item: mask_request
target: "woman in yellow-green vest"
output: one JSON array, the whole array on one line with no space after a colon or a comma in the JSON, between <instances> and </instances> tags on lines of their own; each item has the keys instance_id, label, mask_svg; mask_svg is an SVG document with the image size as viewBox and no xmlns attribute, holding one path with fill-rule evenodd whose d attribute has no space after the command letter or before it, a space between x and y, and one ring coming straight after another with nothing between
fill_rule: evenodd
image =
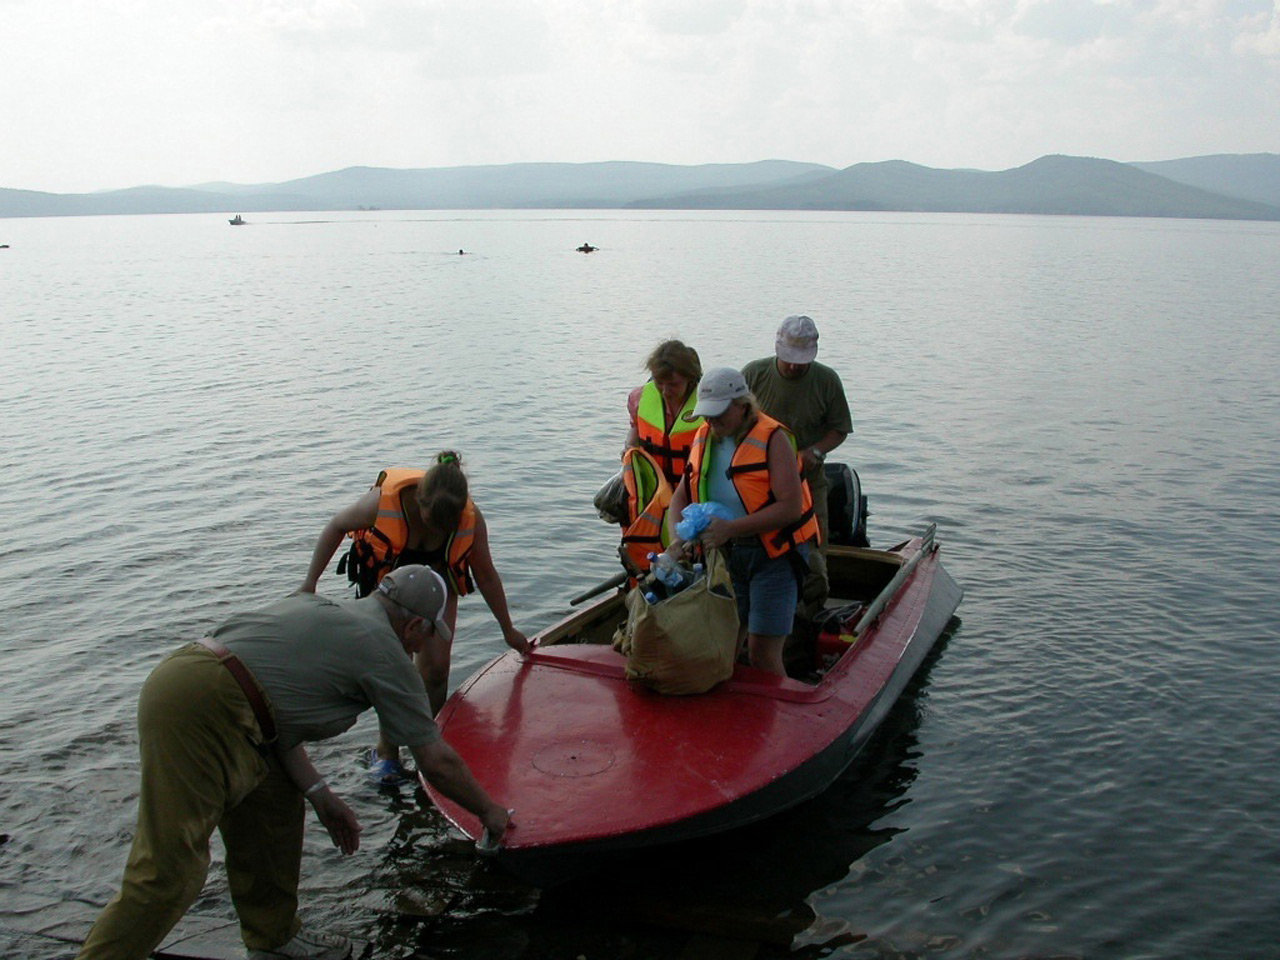
<instances>
[{"instance_id":1,"label":"woman in yellow-green vest","mask_svg":"<svg viewBox=\"0 0 1280 960\"><path fill-rule=\"evenodd\" d=\"M761 412L740 371L726 367L709 371L700 383L694 413L705 418L691 446L688 470L673 495L667 518L670 531L682 517L685 507L694 502L717 502L730 516L714 518L698 538L705 547L725 549L751 665L784 676L783 645L792 625L809 550L817 546L819 530L809 489L802 476L794 440L785 426ZM680 551L684 545L673 536L671 550Z\"/></svg>"},{"instance_id":2,"label":"woman in yellow-green vest","mask_svg":"<svg viewBox=\"0 0 1280 960\"><path fill-rule=\"evenodd\" d=\"M455 632L458 598L478 588L498 623L508 646L523 653L529 650L527 638L511 621L503 584L493 562L485 518L472 501L459 454L445 450L430 469L392 468L382 471L369 491L353 504L335 514L320 533L300 592L315 592L320 577L346 536L351 536L352 546L339 562L338 570L356 584L360 597L369 594L388 571L405 564L424 564L438 571L449 587L445 618L451 634ZM414 657L427 691L433 713L438 713L447 696L452 641L441 640L427 645ZM391 787L411 779L400 766L396 749L381 740L370 756L370 779Z\"/></svg>"},{"instance_id":3,"label":"woman in yellow-green vest","mask_svg":"<svg viewBox=\"0 0 1280 960\"><path fill-rule=\"evenodd\" d=\"M695 404L695 394L702 372L697 352L678 340L668 340L658 344L645 363L652 379L631 392L628 399L630 426L626 447L641 446L658 464L673 489L682 475L694 434L701 423L700 419L685 419Z\"/></svg>"}]
</instances>

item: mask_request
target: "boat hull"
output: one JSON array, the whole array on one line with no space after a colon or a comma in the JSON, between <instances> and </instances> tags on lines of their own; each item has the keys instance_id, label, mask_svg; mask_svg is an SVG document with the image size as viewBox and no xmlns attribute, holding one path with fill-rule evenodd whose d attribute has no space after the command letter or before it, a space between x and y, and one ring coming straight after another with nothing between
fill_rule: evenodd
<instances>
[{"instance_id":1,"label":"boat hull","mask_svg":"<svg viewBox=\"0 0 1280 960\"><path fill-rule=\"evenodd\" d=\"M698 837L739 827L779 812L823 791L851 762L882 721L945 628L963 595L929 545L918 539L887 552L832 547L833 590L841 569L858 570L878 589L898 571L911 571L895 589L880 616L816 683L776 677L739 664L732 678L707 693L689 697L662 696L625 680L625 658L600 641L625 613L617 596L606 597L539 635L537 650L522 658L513 651L491 662L456 691L439 716L440 727L488 791L516 811L499 856L514 872L545 882L558 863ZM468 836L480 837L478 820L427 786L433 800Z\"/></svg>"}]
</instances>

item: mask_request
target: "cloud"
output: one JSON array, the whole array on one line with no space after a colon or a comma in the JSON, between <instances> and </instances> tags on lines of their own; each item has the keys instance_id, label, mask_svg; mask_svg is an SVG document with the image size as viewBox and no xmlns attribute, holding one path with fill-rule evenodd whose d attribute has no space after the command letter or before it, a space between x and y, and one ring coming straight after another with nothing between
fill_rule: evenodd
<instances>
[{"instance_id":1,"label":"cloud","mask_svg":"<svg viewBox=\"0 0 1280 960\"><path fill-rule=\"evenodd\" d=\"M272 43L321 56L362 55L373 53L410 56L424 73L450 76L504 76L545 69L549 61L547 47L548 21L535 4L513 0L472 0L462 3L439 0L391 0L359 4L346 0L314 0L305 4L240 0L237 7L208 21L209 30L246 41Z\"/></svg>"},{"instance_id":2,"label":"cloud","mask_svg":"<svg viewBox=\"0 0 1280 960\"><path fill-rule=\"evenodd\" d=\"M1276 61L1271 64L1273 68L1280 69L1280 8L1274 8L1269 12L1260 12L1255 16L1246 18L1233 46L1233 52L1243 55L1255 54Z\"/></svg>"},{"instance_id":3,"label":"cloud","mask_svg":"<svg viewBox=\"0 0 1280 960\"><path fill-rule=\"evenodd\" d=\"M696 36L712 36L723 32L743 15L748 5L740 0L699 0L695 4L684 0L646 0L639 4L646 21L661 33Z\"/></svg>"},{"instance_id":4,"label":"cloud","mask_svg":"<svg viewBox=\"0 0 1280 960\"><path fill-rule=\"evenodd\" d=\"M936 166L1008 167L1052 151L1140 159L1280 149L1280 24L1269 0L618 0L162 0L9 0L0 45L0 129L21 131L22 150L0 154L0 186L123 186L141 182L285 179L349 165L436 166L540 160L640 159L680 163L731 162L780 157L839 165L897 157Z\"/></svg>"},{"instance_id":5,"label":"cloud","mask_svg":"<svg viewBox=\"0 0 1280 960\"><path fill-rule=\"evenodd\" d=\"M1093 0L1049 0L1049 2L1028 3L1014 17L1011 25L1014 32L1068 46L1072 46L1090 42L1102 36L1109 22L1114 22L1115 7L1098 3Z\"/></svg>"}]
</instances>

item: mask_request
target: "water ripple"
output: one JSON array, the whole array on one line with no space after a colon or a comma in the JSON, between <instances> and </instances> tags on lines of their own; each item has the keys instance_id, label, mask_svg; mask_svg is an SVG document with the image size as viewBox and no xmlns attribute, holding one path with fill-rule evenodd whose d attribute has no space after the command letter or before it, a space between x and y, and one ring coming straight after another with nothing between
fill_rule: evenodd
<instances>
[{"instance_id":1,"label":"water ripple","mask_svg":"<svg viewBox=\"0 0 1280 960\"><path fill-rule=\"evenodd\" d=\"M199 217L11 221L31 256L0 290L1 491L0 650L9 683L1 703L0 888L98 904L113 892L130 836L137 785L134 706L140 682L165 653L239 608L294 589L325 519L360 494L383 466L424 464L439 448L461 449L517 622L530 632L566 613L568 596L613 574L616 531L596 518L590 498L615 469L625 433L625 400L653 343L682 336L713 366L767 354L777 319L801 309L819 321L824 360L845 376L856 428L838 454L857 468L870 501L872 542L887 546L937 522L946 565L967 590L951 640L848 775L822 797L752 830L638 863L561 895L515 886L484 870L420 794L391 799L365 790L358 757L377 732L372 718L314 751L317 763L366 823L364 852L342 860L310 829L303 895L305 916L379 942L380 955L679 955L688 935L639 927L616 907L671 888L712 913L756 905L762 918L810 917L793 950L761 942L758 957L1268 957L1280 938L1274 736L1280 725L1280 611L1274 590L1280 355L1273 227L1185 222L854 214L689 216L591 214L337 215L311 225L284 221L232 239ZM503 648L492 617L479 599L461 605L453 676L458 681ZM216 868L197 908L229 917L226 881ZM571 256L587 229L609 256ZM339 595L346 583L330 573L320 589ZM443 258L462 242L476 257Z\"/></svg>"}]
</instances>

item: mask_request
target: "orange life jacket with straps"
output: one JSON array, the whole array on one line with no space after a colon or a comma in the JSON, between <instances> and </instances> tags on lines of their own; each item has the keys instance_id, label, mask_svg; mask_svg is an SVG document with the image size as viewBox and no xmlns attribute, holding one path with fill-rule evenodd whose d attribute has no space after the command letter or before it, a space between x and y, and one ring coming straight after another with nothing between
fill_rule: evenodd
<instances>
[{"instance_id":1,"label":"orange life jacket with straps","mask_svg":"<svg viewBox=\"0 0 1280 960\"><path fill-rule=\"evenodd\" d=\"M373 527L350 532L352 547L339 561L337 573L346 573L349 581L357 584L359 596L367 596L387 572L396 567L408 541L409 529L400 494L407 488L418 484L426 472L420 469L390 468L380 473L372 488L380 489L376 522ZM458 528L449 535L444 548L445 568L442 572L451 589L460 597L468 594L474 585L470 575L470 554L474 544L476 525L476 509L469 498L460 517Z\"/></svg>"},{"instance_id":2,"label":"orange life jacket with straps","mask_svg":"<svg viewBox=\"0 0 1280 960\"><path fill-rule=\"evenodd\" d=\"M796 442L790 432L776 420L760 412L756 422L739 443L728 469L728 476L748 513L755 513L777 500L770 483L768 463L768 444L775 431L782 430L794 450ZM782 556L799 544L820 539L820 533L809 485L801 476L803 510L799 518L782 528L763 532L759 535L768 557ZM707 496L709 457L705 456L711 427L705 425L698 430L689 457L689 496L691 502L706 502ZM797 455L797 471L801 469L800 459Z\"/></svg>"},{"instance_id":3,"label":"orange life jacket with straps","mask_svg":"<svg viewBox=\"0 0 1280 960\"><path fill-rule=\"evenodd\" d=\"M677 485L684 472L693 437L704 419L698 418L691 422L683 419L697 404L696 390L691 393L671 427L667 429L665 402L656 384L651 379L643 386L636 413L636 426L640 444L658 463L672 489Z\"/></svg>"},{"instance_id":4,"label":"orange life jacket with straps","mask_svg":"<svg viewBox=\"0 0 1280 960\"><path fill-rule=\"evenodd\" d=\"M622 540L623 548L635 569L643 573L650 568L649 552L661 552L667 545L665 526L666 513L672 496L672 490L657 460L649 453L639 447L630 447L624 453L622 463L622 476L627 495L627 521L624 525Z\"/></svg>"}]
</instances>

